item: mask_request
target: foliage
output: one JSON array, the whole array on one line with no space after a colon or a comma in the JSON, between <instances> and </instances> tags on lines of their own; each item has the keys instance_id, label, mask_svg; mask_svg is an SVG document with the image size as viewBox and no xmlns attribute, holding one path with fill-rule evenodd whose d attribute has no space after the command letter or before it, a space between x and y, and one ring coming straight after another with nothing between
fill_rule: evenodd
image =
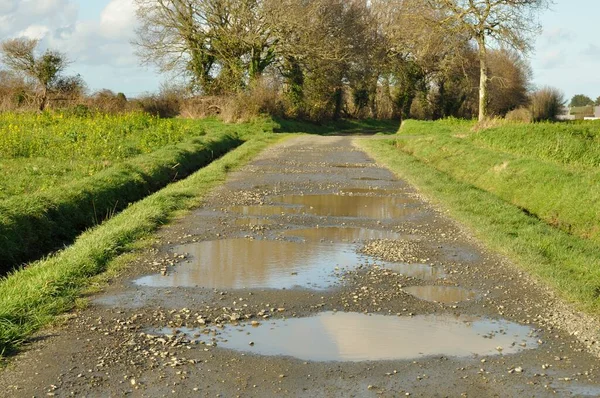
<instances>
[{"instance_id":1,"label":"foliage","mask_svg":"<svg viewBox=\"0 0 600 398\"><path fill-rule=\"evenodd\" d=\"M564 94L557 89L552 87L545 87L531 94L530 99L531 104L530 106L534 122L535 121L549 121L554 120L559 113L565 101L564 98Z\"/></svg>"},{"instance_id":2,"label":"foliage","mask_svg":"<svg viewBox=\"0 0 600 398\"><path fill-rule=\"evenodd\" d=\"M569 104L570 107L584 107L594 105L594 100L593 100L589 97L583 94L578 94L573 96Z\"/></svg>"},{"instance_id":3,"label":"foliage","mask_svg":"<svg viewBox=\"0 0 600 398\"><path fill-rule=\"evenodd\" d=\"M507 113L505 117L506 120L513 122L529 123L533 121L533 116L531 111L528 108L522 107L513 110Z\"/></svg>"},{"instance_id":4,"label":"foliage","mask_svg":"<svg viewBox=\"0 0 600 398\"><path fill-rule=\"evenodd\" d=\"M38 44L38 40L24 38L8 39L0 44L0 50L2 56L2 60L11 70L24 74L35 81L39 86L41 92L40 97L39 110L43 111L47 104L49 90L61 79L61 73L65 70L69 63L64 54L49 49L39 56L35 54L36 48Z\"/></svg>"},{"instance_id":5,"label":"foliage","mask_svg":"<svg viewBox=\"0 0 600 398\"><path fill-rule=\"evenodd\" d=\"M516 51L503 47L480 54L474 47L480 34L449 21L449 0L374 0L369 2L338 0L314 0L302 2L294 0L252 0L243 2L214 0L136 0L139 8L138 52L144 62L155 63L164 70L186 74L192 87L202 94L227 95L226 103L233 104L247 92L254 90L254 81L267 77L276 82L273 86L286 115L318 121L343 117L419 117L436 119L451 116L471 117L477 110L478 98L474 80L490 80L486 105L492 115L500 115L526 104L530 75L529 67ZM546 0L531 0L517 4L507 0L494 1L482 35L505 40L521 51L525 48L535 8L544 4ZM505 12L508 19L497 25L491 19ZM489 72L478 67L483 55ZM480 11L468 9L471 16ZM511 31L518 22L520 30Z\"/></svg>"}]
</instances>

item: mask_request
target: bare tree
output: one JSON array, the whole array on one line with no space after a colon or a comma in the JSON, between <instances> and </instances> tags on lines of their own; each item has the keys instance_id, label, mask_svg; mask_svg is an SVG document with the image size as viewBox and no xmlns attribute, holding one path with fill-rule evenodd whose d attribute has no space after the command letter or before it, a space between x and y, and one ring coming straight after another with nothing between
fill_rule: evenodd
<instances>
[{"instance_id":1,"label":"bare tree","mask_svg":"<svg viewBox=\"0 0 600 398\"><path fill-rule=\"evenodd\" d=\"M137 53L144 63L156 64L163 71L187 71L195 85L208 94L219 94L234 91L249 81L260 76L263 72L274 60L274 40L266 24L262 0L136 0L138 19L141 23L137 31L138 37L134 43L138 49Z\"/></svg>"},{"instance_id":2,"label":"bare tree","mask_svg":"<svg viewBox=\"0 0 600 398\"><path fill-rule=\"evenodd\" d=\"M23 73L28 77L34 80L39 86L41 93L40 97L39 110L43 111L47 105L49 92L52 86L57 80L69 64L64 54L56 51L48 50L38 57L35 52L39 40L23 38L17 38L4 41L0 46L0 51L2 54L2 60L5 65L16 72Z\"/></svg>"},{"instance_id":3,"label":"bare tree","mask_svg":"<svg viewBox=\"0 0 600 398\"><path fill-rule=\"evenodd\" d=\"M446 25L450 32L466 32L477 45L480 68L479 103L479 120L485 119L488 113L488 76L487 51L489 45L500 44L507 45L521 52L525 52L530 49L532 36L540 30L537 20L537 13L550 4L552 0L425 0L427 5L439 12L438 21Z\"/></svg>"}]
</instances>

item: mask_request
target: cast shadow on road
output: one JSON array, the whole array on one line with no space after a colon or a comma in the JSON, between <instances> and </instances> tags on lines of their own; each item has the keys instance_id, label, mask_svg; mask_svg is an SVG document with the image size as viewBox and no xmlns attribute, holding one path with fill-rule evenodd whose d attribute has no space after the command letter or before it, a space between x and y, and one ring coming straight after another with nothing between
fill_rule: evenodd
<instances>
[{"instance_id":1,"label":"cast shadow on road","mask_svg":"<svg viewBox=\"0 0 600 398\"><path fill-rule=\"evenodd\" d=\"M342 119L334 121L328 121L320 123L279 118L274 119L277 126L273 129L277 133L304 133L331 136L366 136L379 134L386 135L392 135L397 133L400 127L401 120L377 120L373 119L359 120Z\"/></svg>"}]
</instances>

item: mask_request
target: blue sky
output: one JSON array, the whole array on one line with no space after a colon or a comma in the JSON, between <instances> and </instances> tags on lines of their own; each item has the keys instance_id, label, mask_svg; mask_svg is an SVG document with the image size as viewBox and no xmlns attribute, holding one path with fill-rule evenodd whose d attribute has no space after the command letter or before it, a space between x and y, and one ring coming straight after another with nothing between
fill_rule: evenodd
<instances>
[{"instance_id":1,"label":"blue sky","mask_svg":"<svg viewBox=\"0 0 600 398\"><path fill-rule=\"evenodd\" d=\"M65 52L72 61L71 71L81 74L91 90L105 88L124 92L129 96L157 90L161 82L168 80L169 76L162 76L151 68L140 66L129 42L134 36L135 17L132 0L0 0L0 37L10 37L23 34L42 39L42 43ZM600 9L600 0L556 0L551 10L543 12L539 18L544 32L536 39L534 51L529 56L534 75L534 84L539 87L549 85L561 89L568 99L579 92L595 99L600 95L600 30L596 27Z\"/></svg>"}]
</instances>

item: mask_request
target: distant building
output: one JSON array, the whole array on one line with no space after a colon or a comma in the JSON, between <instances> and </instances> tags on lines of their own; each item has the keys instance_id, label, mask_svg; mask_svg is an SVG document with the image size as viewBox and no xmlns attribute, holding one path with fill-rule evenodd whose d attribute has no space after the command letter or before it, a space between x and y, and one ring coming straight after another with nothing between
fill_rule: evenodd
<instances>
[{"instance_id":1,"label":"distant building","mask_svg":"<svg viewBox=\"0 0 600 398\"><path fill-rule=\"evenodd\" d=\"M593 116L584 117L584 120L600 120L600 106L597 106L593 108L593 110L594 116L592 117Z\"/></svg>"}]
</instances>

